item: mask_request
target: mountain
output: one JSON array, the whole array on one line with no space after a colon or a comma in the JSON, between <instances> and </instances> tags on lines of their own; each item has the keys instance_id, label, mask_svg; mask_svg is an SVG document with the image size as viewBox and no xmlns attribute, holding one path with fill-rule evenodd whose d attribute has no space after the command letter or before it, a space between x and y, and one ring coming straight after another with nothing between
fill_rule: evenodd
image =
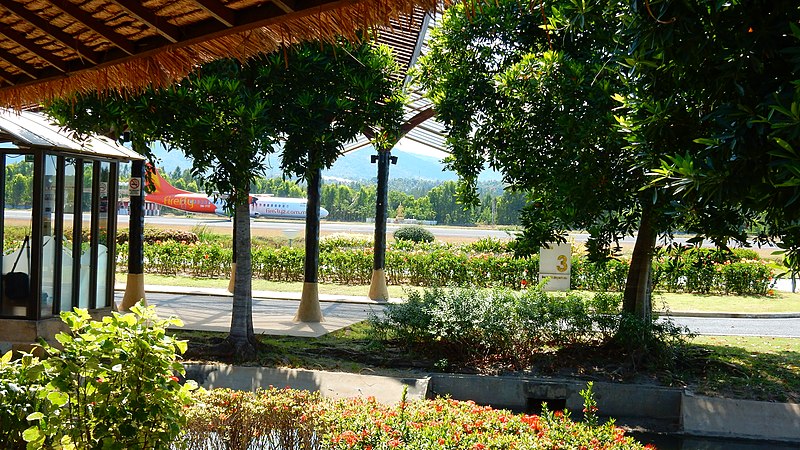
<instances>
[{"instance_id":1,"label":"mountain","mask_svg":"<svg viewBox=\"0 0 800 450\"><path fill-rule=\"evenodd\" d=\"M390 178L422 179L438 181L457 180L457 175L451 171L445 171L440 159L436 156L422 154L418 151L408 151L401 148L395 148L391 154L398 157L397 164L390 167ZM377 165L371 163L371 156L376 153L370 145L341 156L330 169L323 171L323 177L330 179L360 181L371 180L377 177ZM179 151L175 150L167 152L163 146L155 145L154 154L160 159L159 166L164 168L167 172L171 172L177 167L184 169L191 168L191 162ZM267 172L266 177L280 177L282 174L279 168L279 157L274 155L269 158L269 165L273 168ZM484 171L478 179L482 181L496 181L501 179L501 174L491 171ZM442 157L442 152L436 152Z\"/></svg>"}]
</instances>

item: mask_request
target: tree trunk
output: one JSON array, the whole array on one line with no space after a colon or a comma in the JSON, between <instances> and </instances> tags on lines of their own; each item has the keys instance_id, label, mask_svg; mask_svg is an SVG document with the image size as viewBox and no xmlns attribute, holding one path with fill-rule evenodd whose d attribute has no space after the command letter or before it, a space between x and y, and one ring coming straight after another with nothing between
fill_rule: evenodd
<instances>
[{"instance_id":1,"label":"tree trunk","mask_svg":"<svg viewBox=\"0 0 800 450\"><path fill-rule=\"evenodd\" d=\"M321 174L321 169L314 169L308 179L308 190L306 216L305 245L304 280L300 304L293 321L316 323L324 321L319 300L318 285L320 225L320 204L322 179Z\"/></svg>"},{"instance_id":2,"label":"tree trunk","mask_svg":"<svg viewBox=\"0 0 800 450\"><path fill-rule=\"evenodd\" d=\"M253 328L252 311L252 264L249 207L246 195L244 199L240 199L235 206L235 242L237 267L236 268L232 307L231 326L228 341L233 347L235 357L244 360L254 359L256 355L256 341Z\"/></svg>"},{"instance_id":3,"label":"tree trunk","mask_svg":"<svg viewBox=\"0 0 800 450\"><path fill-rule=\"evenodd\" d=\"M629 271L626 283L623 301L623 312L631 314L640 319L649 321L652 313L651 294L651 277L652 263L656 239L656 231L653 225L652 209L648 206L644 206L636 241L631 259Z\"/></svg>"}]
</instances>

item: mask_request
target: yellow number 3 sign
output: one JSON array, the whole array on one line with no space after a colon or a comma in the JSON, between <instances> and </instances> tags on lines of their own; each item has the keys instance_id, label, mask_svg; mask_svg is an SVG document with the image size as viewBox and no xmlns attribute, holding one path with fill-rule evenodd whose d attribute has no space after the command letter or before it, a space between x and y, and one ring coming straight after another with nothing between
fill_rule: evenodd
<instances>
[{"instance_id":1,"label":"yellow number 3 sign","mask_svg":"<svg viewBox=\"0 0 800 450\"><path fill-rule=\"evenodd\" d=\"M558 255L557 258L558 263L556 267L556 268L558 272L565 272L568 270L567 257L564 255Z\"/></svg>"}]
</instances>

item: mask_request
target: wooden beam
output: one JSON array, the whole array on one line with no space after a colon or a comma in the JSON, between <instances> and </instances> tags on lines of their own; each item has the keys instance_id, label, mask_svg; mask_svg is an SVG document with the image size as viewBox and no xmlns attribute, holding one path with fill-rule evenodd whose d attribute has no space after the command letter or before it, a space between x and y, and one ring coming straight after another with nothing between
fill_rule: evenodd
<instances>
[{"instance_id":1,"label":"wooden beam","mask_svg":"<svg viewBox=\"0 0 800 450\"><path fill-rule=\"evenodd\" d=\"M28 51L34 54L62 72L66 72L66 66L63 60L56 56L52 53L42 48L37 44L29 40L26 35L17 31L12 28L7 26L0 27L0 33Z\"/></svg>"},{"instance_id":2,"label":"wooden beam","mask_svg":"<svg viewBox=\"0 0 800 450\"><path fill-rule=\"evenodd\" d=\"M68 1L59 1L50 3L65 13L87 28L101 36L115 46L129 55L133 55L135 53L135 45L101 21L96 19L74 4Z\"/></svg>"},{"instance_id":3,"label":"wooden beam","mask_svg":"<svg viewBox=\"0 0 800 450\"><path fill-rule=\"evenodd\" d=\"M295 12L295 4L294 0L270 0L277 6L287 14Z\"/></svg>"},{"instance_id":4,"label":"wooden beam","mask_svg":"<svg viewBox=\"0 0 800 450\"><path fill-rule=\"evenodd\" d=\"M159 34L168 40L172 43L176 43L181 39L181 35L179 27L168 23L166 19L158 16L149 9L143 6L140 1L132 0L110 0L115 4L119 6L127 11L138 20L155 30Z\"/></svg>"},{"instance_id":5,"label":"wooden beam","mask_svg":"<svg viewBox=\"0 0 800 450\"><path fill-rule=\"evenodd\" d=\"M101 60L96 56L94 51L79 41L37 14L26 8L21 4L16 2L6 2L1 6L10 11L28 23L39 29L56 41L78 53L83 58L94 64L96 64Z\"/></svg>"},{"instance_id":6,"label":"wooden beam","mask_svg":"<svg viewBox=\"0 0 800 450\"><path fill-rule=\"evenodd\" d=\"M0 59L4 60L10 64L16 67L27 76L32 79L36 79L36 68L21 59L15 55L3 50L0 50Z\"/></svg>"},{"instance_id":7,"label":"wooden beam","mask_svg":"<svg viewBox=\"0 0 800 450\"><path fill-rule=\"evenodd\" d=\"M193 0L199 7L227 27L232 27L236 25L236 15L235 11L227 7L218 0Z\"/></svg>"},{"instance_id":8,"label":"wooden beam","mask_svg":"<svg viewBox=\"0 0 800 450\"><path fill-rule=\"evenodd\" d=\"M401 126L401 134L404 135L427 120L431 118L435 115L435 111L432 106L428 106L427 108L423 109Z\"/></svg>"}]
</instances>

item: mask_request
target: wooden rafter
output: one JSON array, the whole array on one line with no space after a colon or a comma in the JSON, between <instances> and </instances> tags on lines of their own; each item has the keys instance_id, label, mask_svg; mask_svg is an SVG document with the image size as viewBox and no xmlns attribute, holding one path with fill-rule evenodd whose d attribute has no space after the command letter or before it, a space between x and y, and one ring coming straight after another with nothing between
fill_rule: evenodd
<instances>
[{"instance_id":1,"label":"wooden rafter","mask_svg":"<svg viewBox=\"0 0 800 450\"><path fill-rule=\"evenodd\" d=\"M200 8L227 27L232 27L236 25L236 15L235 11L229 8L217 0L193 0Z\"/></svg>"},{"instance_id":2,"label":"wooden rafter","mask_svg":"<svg viewBox=\"0 0 800 450\"><path fill-rule=\"evenodd\" d=\"M273 3L286 13L291 13L295 11L295 0L271 0Z\"/></svg>"},{"instance_id":3,"label":"wooden rafter","mask_svg":"<svg viewBox=\"0 0 800 450\"><path fill-rule=\"evenodd\" d=\"M145 8L139 1L133 0L110 0L115 4L129 12L133 17L150 27L163 37L173 43L177 43L181 38L180 29L176 26L168 23L166 19L158 16L149 9Z\"/></svg>"},{"instance_id":4,"label":"wooden rafter","mask_svg":"<svg viewBox=\"0 0 800 450\"><path fill-rule=\"evenodd\" d=\"M90 30L102 37L115 46L129 55L135 54L135 45L103 22L96 19L69 1L62 1L52 4L56 7Z\"/></svg>"},{"instance_id":5,"label":"wooden rafter","mask_svg":"<svg viewBox=\"0 0 800 450\"><path fill-rule=\"evenodd\" d=\"M32 66L23 60L16 56L9 53L5 52L0 54L0 58L20 70L23 74L32 79L35 79L35 75L37 71L35 67ZM8 78L11 83L13 77L10 74Z\"/></svg>"},{"instance_id":6,"label":"wooden rafter","mask_svg":"<svg viewBox=\"0 0 800 450\"><path fill-rule=\"evenodd\" d=\"M48 21L22 5L15 2L2 3L2 7L8 10L26 22L42 31L54 40L71 49L92 63L96 64L99 60L94 51L82 43L60 29L54 26Z\"/></svg>"},{"instance_id":7,"label":"wooden rafter","mask_svg":"<svg viewBox=\"0 0 800 450\"><path fill-rule=\"evenodd\" d=\"M32 41L25 35L8 26L0 27L0 34L11 40L16 42L21 47L45 61L62 72L66 72L66 64L60 59L52 53L44 49L36 43ZM4 58L5 56L0 55Z\"/></svg>"}]
</instances>

